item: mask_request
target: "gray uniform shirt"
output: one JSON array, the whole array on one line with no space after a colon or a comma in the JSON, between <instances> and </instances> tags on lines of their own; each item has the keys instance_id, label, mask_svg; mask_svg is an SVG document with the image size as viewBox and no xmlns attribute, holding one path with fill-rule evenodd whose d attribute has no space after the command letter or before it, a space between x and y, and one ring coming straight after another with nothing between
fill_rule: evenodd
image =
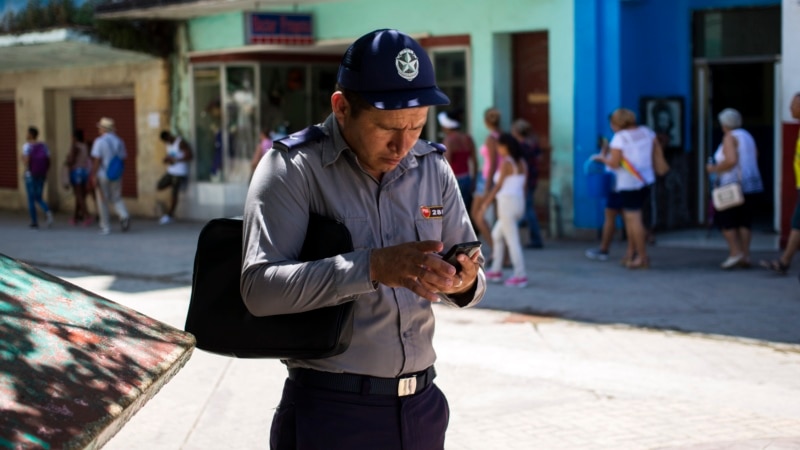
<instances>
[{"instance_id":1,"label":"gray uniform shirt","mask_svg":"<svg viewBox=\"0 0 800 450\"><path fill-rule=\"evenodd\" d=\"M423 240L442 240L445 250L456 243L477 240L461 198L456 179L443 155L427 142L418 141L401 164L378 181L364 171L342 137L333 114L320 127L326 136L288 151L273 149L267 152L254 174L248 193L244 216L244 254L241 292L248 309L257 316L300 312L355 300L353 337L349 348L342 354L322 359L285 361L289 367L302 367L331 372L349 372L381 377L394 377L423 370L435 362L435 353L433 349L434 319L431 302L405 288L375 287L370 279L370 249ZM337 219L346 225L352 236L354 251L317 261L297 262L311 212ZM473 306L483 297L486 286L483 270L479 270L474 293L461 306ZM442 301L455 305L454 299L441 295Z\"/></svg>"}]
</instances>

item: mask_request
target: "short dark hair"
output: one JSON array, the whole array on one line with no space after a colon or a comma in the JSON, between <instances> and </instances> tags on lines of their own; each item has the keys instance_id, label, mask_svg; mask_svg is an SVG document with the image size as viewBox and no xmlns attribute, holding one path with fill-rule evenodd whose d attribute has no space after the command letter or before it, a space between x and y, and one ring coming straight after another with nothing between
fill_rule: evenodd
<instances>
[{"instance_id":1,"label":"short dark hair","mask_svg":"<svg viewBox=\"0 0 800 450\"><path fill-rule=\"evenodd\" d=\"M172 135L171 134L168 130L162 130L160 134L160 138L162 141L166 141L170 139Z\"/></svg>"},{"instance_id":2,"label":"short dark hair","mask_svg":"<svg viewBox=\"0 0 800 450\"><path fill-rule=\"evenodd\" d=\"M357 92L343 87L337 82L335 89L342 92L345 98L348 102L351 108L351 116L356 119L360 113L374 107L368 102Z\"/></svg>"},{"instance_id":3,"label":"short dark hair","mask_svg":"<svg viewBox=\"0 0 800 450\"><path fill-rule=\"evenodd\" d=\"M522 147L519 142L512 134L508 133L504 133L499 136L498 140L498 144L504 146L508 149L510 155L517 163L522 157Z\"/></svg>"},{"instance_id":4,"label":"short dark hair","mask_svg":"<svg viewBox=\"0 0 800 450\"><path fill-rule=\"evenodd\" d=\"M84 133L82 129L75 129L73 133L73 135L77 142L79 142L83 143L84 141Z\"/></svg>"},{"instance_id":5,"label":"short dark hair","mask_svg":"<svg viewBox=\"0 0 800 450\"><path fill-rule=\"evenodd\" d=\"M33 126L31 126L28 128L28 132L32 137L33 139L37 139L39 134L39 132L37 128Z\"/></svg>"}]
</instances>

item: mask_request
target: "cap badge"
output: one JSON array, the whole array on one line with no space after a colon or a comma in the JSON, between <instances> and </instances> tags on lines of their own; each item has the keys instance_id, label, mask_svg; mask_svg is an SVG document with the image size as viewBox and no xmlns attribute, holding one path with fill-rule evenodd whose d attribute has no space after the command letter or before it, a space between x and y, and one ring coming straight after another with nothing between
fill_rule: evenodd
<instances>
[{"instance_id":1,"label":"cap badge","mask_svg":"<svg viewBox=\"0 0 800 450\"><path fill-rule=\"evenodd\" d=\"M419 75L419 60L416 54L410 48L406 48L399 52L396 58L396 67L399 75L406 80L411 81Z\"/></svg>"}]
</instances>

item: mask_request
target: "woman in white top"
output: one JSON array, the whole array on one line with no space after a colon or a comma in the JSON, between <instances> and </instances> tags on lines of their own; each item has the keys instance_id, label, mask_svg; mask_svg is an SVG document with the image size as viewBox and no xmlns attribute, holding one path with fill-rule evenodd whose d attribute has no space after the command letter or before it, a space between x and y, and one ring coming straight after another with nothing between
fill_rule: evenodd
<instances>
[{"instance_id":1,"label":"woman in white top","mask_svg":"<svg viewBox=\"0 0 800 450\"><path fill-rule=\"evenodd\" d=\"M502 266L504 258L505 247L508 247L513 268L513 275L505 281L505 286L518 287L526 287L527 279L523 254L518 225L525 212L525 191L528 168L522 154L522 148L518 140L512 134L504 133L499 136L497 146L500 163L498 170L494 173L493 186L485 198L485 202L490 203L496 199L497 221L491 231L493 243L492 249L493 255L491 269L485 273L488 281L499 282L502 278Z\"/></svg>"},{"instance_id":2,"label":"woman in white top","mask_svg":"<svg viewBox=\"0 0 800 450\"><path fill-rule=\"evenodd\" d=\"M714 222L720 227L729 247L729 256L721 265L722 270L737 267L750 267L750 257L751 227L753 213L752 208L757 202L757 194L764 190L757 162L758 152L752 134L741 128L742 122L741 114L736 109L728 108L719 113L718 118L724 133L723 139L714 155L715 163L706 165L707 172L717 174L719 186L739 182L741 185L745 200L743 204L723 211L715 211Z\"/></svg>"},{"instance_id":3,"label":"woman in white top","mask_svg":"<svg viewBox=\"0 0 800 450\"><path fill-rule=\"evenodd\" d=\"M619 193L625 226L628 237L628 246L624 262L625 266L630 269L640 269L649 267L649 260L646 249L646 232L642 218L642 208L649 192L648 186L655 181L655 174L652 162L654 152L662 150L654 132L647 127L637 124L635 112L624 108L619 108L610 115L610 127L615 133L609 145L610 149L607 158L597 154L594 159L603 162L616 173L616 191Z\"/></svg>"}]
</instances>

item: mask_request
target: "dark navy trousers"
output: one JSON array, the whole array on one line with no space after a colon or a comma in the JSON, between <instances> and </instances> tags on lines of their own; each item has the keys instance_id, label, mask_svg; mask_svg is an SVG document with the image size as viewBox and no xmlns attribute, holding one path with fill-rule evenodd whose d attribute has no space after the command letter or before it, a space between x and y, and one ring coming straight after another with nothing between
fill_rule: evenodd
<instances>
[{"instance_id":1,"label":"dark navy trousers","mask_svg":"<svg viewBox=\"0 0 800 450\"><path fill-rule=\"evenodd\" d=\"M282 398L273 418L269 447L273 450L359 450L363 449L398 450L442 450L449 419L449 406L443 393L433 384L414 395L401 397L377 395L365 395L303 387L288 378L285 383Z\"/></svg>"}]
</instances>

